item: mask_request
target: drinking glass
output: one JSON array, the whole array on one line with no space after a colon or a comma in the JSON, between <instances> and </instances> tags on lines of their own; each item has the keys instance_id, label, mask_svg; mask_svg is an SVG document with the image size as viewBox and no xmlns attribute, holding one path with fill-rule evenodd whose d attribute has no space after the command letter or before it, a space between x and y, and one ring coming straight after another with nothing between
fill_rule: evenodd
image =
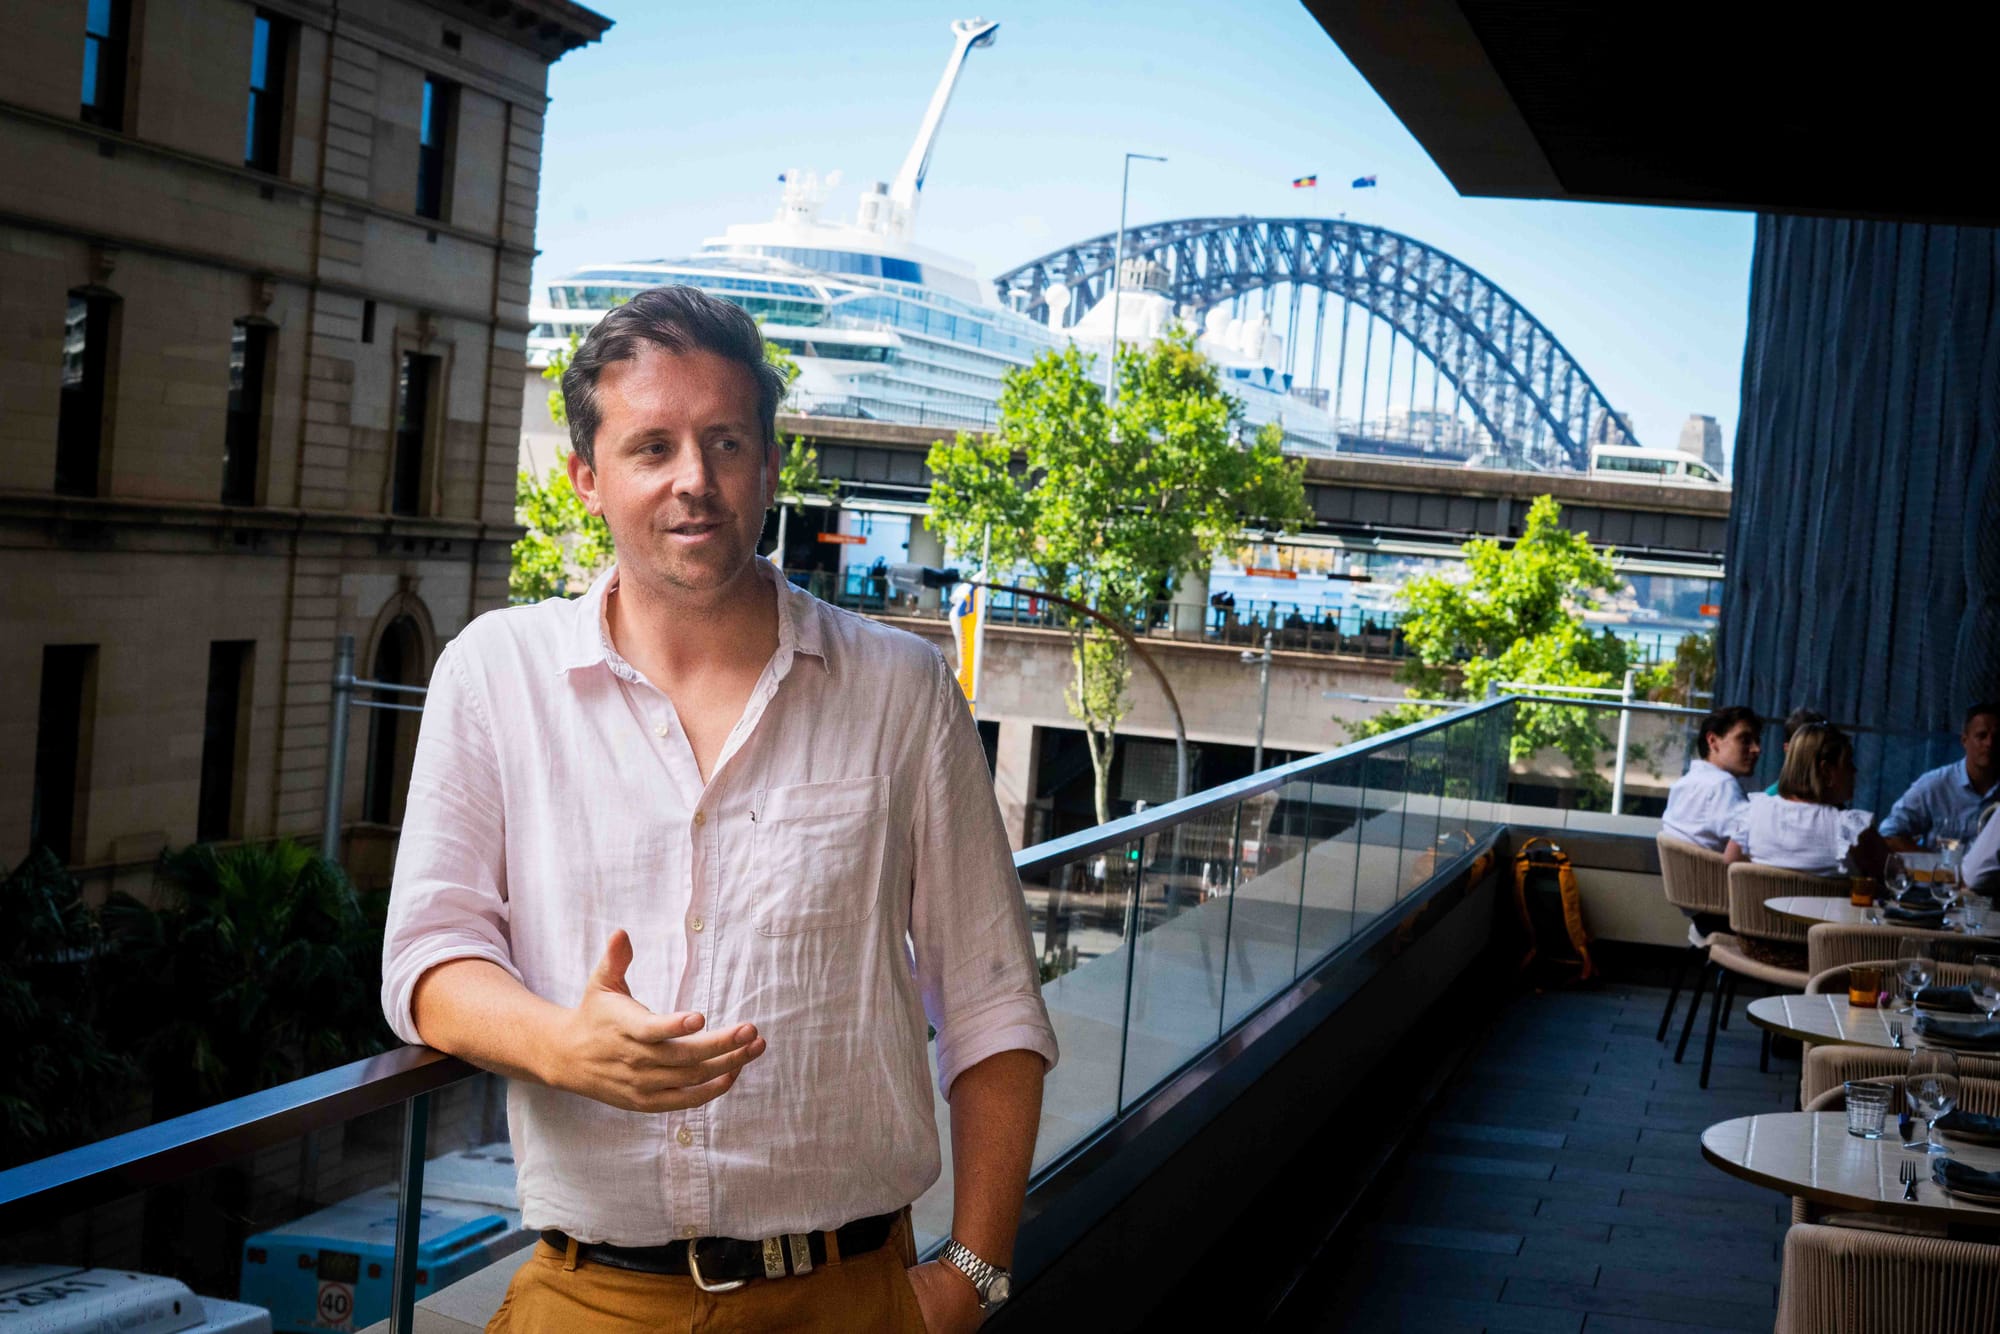
<instances>
[{"instance_id":1,"label":"drinking glass","mask_svg":"<svg viewBox=\"0 0 2000 1334\"><path fill-rule=\"evenodd\" d=\"M1906 938L1900 943L1897 970L1901 993L1897 1005L1899 1011L1913 1010L1916 996L1935 977L1935 963L1928 953L1930 947L1927 941Z\"/></svg>"},{"instance_id":2,"label":"drinking glass","mask_svg":"<svg viewBox=\"0 0 2000 1334\"><path fill-rule=\"evenodd\" d=\"M1879 1139L1883 1137L1882 1123L1887 1114L1893 1091L1892 1085L1881 1083L1846 1081L1845 1086L1846 1107L1848 1115L1848 1134L1865 1139Z\"/></svg>"},{"instance_id":3,"label":"drinking glass","mask_svg":"<svg viewBox=\"0 0 2000 1334\"><path fill-rule=\"evenodd\" d=\"M1938 1050L1918 1050L1911 1053L1905 1083L1905 1095L1912 1113L1925 1119L1926 1133L1924 1143L1905 1146L1911 1151L1934 1155L1946 1155L1950 1151L1935 1139L1935 1121L1956 1106L1959 1090L1956 1058L1952 1053Z\"/></svg>"},{"instance_id":4,"label":"drinking glass","mask_svg":"<svg viewBox=\"0 0 2000 1334\"><path fill-rule=\"evenodd\" d=\"M1889 889L1897 902L1901 903L1907 896L1913 883L1909 870L1900 854L1891 853L1885 861L1883 876L1885 886Z\"/></svg>"},{"instance_id":5,"label":"drinking glass","mask_svg":"<svg viewBox=\"0 0 2000 1334\"><path fill-rule=\"evenodd\" d=\"M2000 1010L2000 955L1981 954L1974 956L1972 973L1969 988L1973 1001L1985 1014L1988 1020L1992 1021Z\"/></svg>"}]
</instances>

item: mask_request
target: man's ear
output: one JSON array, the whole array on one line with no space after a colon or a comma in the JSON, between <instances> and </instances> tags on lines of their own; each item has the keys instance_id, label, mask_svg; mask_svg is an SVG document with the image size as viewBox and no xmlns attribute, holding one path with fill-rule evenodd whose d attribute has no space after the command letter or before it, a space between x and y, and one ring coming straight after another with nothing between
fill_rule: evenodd
<instances>
[{"instance_id":1,"label":"man's ear","mask_svg":"<svg viewBox=\"0 0 2000 1334\"><path fill-rule=\"evenodd\" d=\"M573 488L582 500L588 513L601 516L603 511L597 492L597 481L593 467L580 452L572 452L567 457L567 472Z\"/></svg>"},{"instance_id":2,"label":"man's ear","mask_svg":"<svg viewBox=\"0 0 2000 1334\"><path fill-rule=\"evenodd\" d=\"M764 501L764 508L768 510L776 504L781 464L781 453L774 433L767 446L765 454Z\"/></svg>"}]
</instances>

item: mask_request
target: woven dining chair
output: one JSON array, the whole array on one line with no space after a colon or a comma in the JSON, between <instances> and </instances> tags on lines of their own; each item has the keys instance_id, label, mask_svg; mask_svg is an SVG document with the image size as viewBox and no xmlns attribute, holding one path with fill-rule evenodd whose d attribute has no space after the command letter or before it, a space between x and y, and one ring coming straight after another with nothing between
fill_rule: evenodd
<instances>
[{"instance_id":1,"label":"woven dining chair","mask_svg":"<svg viewBox=\"0 0 2000 1334\"><path fill-rule=\"evenodd\" d=\"M1803 966L1792 966L1757 957L1757 953L1791 949L1803 957L1808 924L1773 912L1763 906L1766 899L1785 896L1847 896L1848 881L1742 862L1727 867L1728 933L1711 935L1707 963L1697 980L1674 1059L1678 1064L1684 1057L1706 984L1712 984L1709 1024L1699 1080L1701 1089L1708 1086L1717 1029L1726 1026L1740 979L1747 978L1784 991L1802 992L1811 976ZM1768 1072L1771 1039L1767 1029L1761 1036L1759 1069Z\"/></svg>"},{"instance_id":2,"label":"woven dining chair","mask_svg":"<svg viewBox=\"0 0 2000 1334\"><path fill-rule=\"evenodd\" d=\"M1786 1233L1776 1334L1992 1334L2000 1314L2000 1245L1806 1223L1793 1225Z\"/></svg>"},{"instance_id":3,"label":"woven dining chair","mask_svg":"<svg viewBox=\"0 0 2000 1334\"><path fill-rule=\"evenodd\" d=\"M1892 962L1898 957L1903 941L1914 939L1931 943L1933 957L1943 962L1968 965L1977 953L2000 953L2000 941L1943 931L1887 923L1879 925L1856 925L1825 923L1811 925L1807 934L1807 971L1815 975L1835 966L1858 962Z\"/></svg>"},{"instance_id":4,"label":"woven dining chair","mask_svg":"<svg viewBox=\"0 0 2000 1334\"><path fill-rule=\"evenodd\" d=\"M1897 961L1894 957L1867 960L1857 960L1853 963L1838 963L1811 974L1805 987L1806 994L1832 994L1847 991L1851 970L1856 964L1865 962L1892 969ZM1936 961L1932 982L1938 986L1955 987L1969 985L1974 969L1971 964Z\"/></svg>"},{"instance_id":5,"label":"woven dining chair","mask_svg":"<svg viewBox=\"0 0 2000 1334\"><path fill-rule=\"evenodd\" d=\"M1712 935L1727 928L1727 867L1721 854L1662 833L1656 836L1664 893L1669 902L1689 917L1689 952L1675 969L1655 1040L1665 1040L1683 983L1691 971L1698 974L1706 963Z\"/></svg>"}]
</instances>

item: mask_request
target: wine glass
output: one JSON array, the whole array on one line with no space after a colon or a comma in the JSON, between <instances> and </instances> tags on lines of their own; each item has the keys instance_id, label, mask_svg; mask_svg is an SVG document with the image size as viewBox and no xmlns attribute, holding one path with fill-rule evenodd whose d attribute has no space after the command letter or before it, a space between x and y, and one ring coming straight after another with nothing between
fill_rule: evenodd
<instances>
[{"instance_id":1,"label":"wine glass","mask_svg":"<svg viewBox=\"0 0 2000 1334\"><path fill-rule=\"evenodd\" d=\"M1891 892L1895 900L1900 904L1907 896L1913 883L1909 868L1900 854L1892 853L1886 859L1883 872L1884 884Z\"/></svg>"},{"instance_id":2,"label":"wine glass","mask_svg":"<svg viewBox=\"0 0 2000 1334\"><path fill-rule=\"evenodd\" d=\"M1956 1105L1959 1092L1956 1057L1950 1052L1928 1049L1911 1052L1905 1083L1905 1096L1913 1113L1926 1121L1925 1142L1906 1146L1911 1151L1934 1155L1948 1155L1949 1149L1937 1141L1934 1128L1936 1121Z\"/></svg>"},{"instance_id":3,"label":"wine glass","mask_svg":"<svg viewBox=\"0 0 2000 1334\"><path fill-rule=\"evenodd\" d=\"M1897 975L1900 985L1899 1010L1913 1010L1916 998L1923 988L1929 985L1935 975L1935 962L1929 955L1929 942L1919 939L1905 939L1900 944L1897 965Z\"/></svg>"},{"instance_id":4,"label":"wine glass","mask_svg":"<svg viewBox=\"0 0 2000 1334\"><path fill-rule=\"evenodd\" d=\"M2000 955L1976 955L1968 984L1969 995L1990 1023L2000 1009Z\"/></svg>"}]
</instances>

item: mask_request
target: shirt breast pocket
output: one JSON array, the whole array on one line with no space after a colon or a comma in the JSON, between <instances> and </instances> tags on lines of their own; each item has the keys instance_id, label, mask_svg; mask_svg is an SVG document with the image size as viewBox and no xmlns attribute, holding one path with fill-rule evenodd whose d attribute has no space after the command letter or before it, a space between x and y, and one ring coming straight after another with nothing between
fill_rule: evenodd
<instances>
[{"instance_id":1,"label":"shirt breast pocket","mask_svg":"<svg viewBox=\"0 0 2000 1334\"><path fill-rule=\"evenodd\" d=\"M752 919L760 935L781 936L853 925L870 918L878 901L886 834L889 782L886 774L769 788L758 800L752 855L755 891L760 898Z\"/></svg>"}]
</instances>

